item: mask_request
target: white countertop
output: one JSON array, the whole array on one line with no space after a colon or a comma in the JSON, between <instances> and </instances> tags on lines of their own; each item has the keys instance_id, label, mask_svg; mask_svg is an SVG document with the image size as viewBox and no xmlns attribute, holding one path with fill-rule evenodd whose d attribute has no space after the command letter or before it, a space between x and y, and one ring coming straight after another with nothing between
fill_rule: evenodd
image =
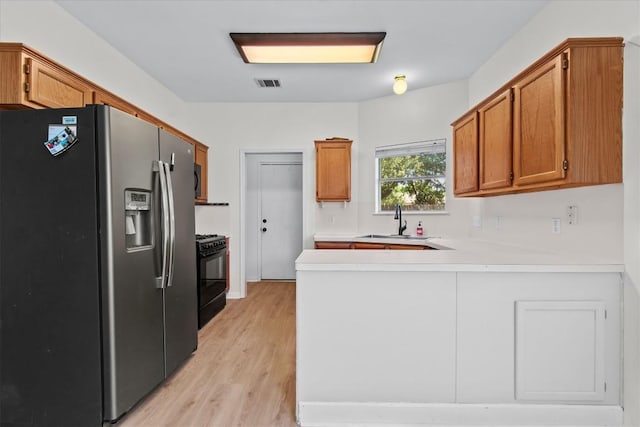
<instances>
[{"instance_id":1,"label":"white countertop","mask_svg":"<svg viewBox=\"0 0 640 427\"><path fill-rule=\"evenodd\" d=\"M314 235L315 241L357 241L396 244L408 244L427 245L442 250L338 250L334 249L320 250L304 250L296 261L296 270L301 271L450 271L461 272L468 271L479 272L483 271L490 272L624 272L624 264L606 257L605 253L601 259L580 255L530 249L477 240L432 238L424 240L381 238L361 238L353 235L342 234L338 235Z\"/></svg>"}]
</instances>

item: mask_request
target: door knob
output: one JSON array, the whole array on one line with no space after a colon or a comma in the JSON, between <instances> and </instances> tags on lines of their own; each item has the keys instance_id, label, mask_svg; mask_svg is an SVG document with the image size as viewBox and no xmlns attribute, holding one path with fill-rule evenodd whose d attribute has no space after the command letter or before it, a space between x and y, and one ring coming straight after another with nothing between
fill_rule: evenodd
<instances>
[{"instance_id":1,"label":"door knob","mask_svg":"<svg viewBox=\"0 0 640 427\"><path fill-rule=\"evenodd\" d=\"M263 223L267 223L267 220L265 219L262 220Z\"/></svg>"},{"instance_id":2,"label":"door knob","mask_svg":"<svg viewBox=\"0 0 640 427\"><path fill-rule=\"evenodd\" d=\"M262 232L266 232L267 230L266 226L265 228L264 226L262 229Z\"/></svg>"}]
</instances>

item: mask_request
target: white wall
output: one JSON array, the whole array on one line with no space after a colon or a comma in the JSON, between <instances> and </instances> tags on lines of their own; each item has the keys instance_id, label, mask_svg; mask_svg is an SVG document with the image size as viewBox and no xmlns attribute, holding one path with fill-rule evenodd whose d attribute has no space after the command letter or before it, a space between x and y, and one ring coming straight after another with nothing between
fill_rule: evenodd
<instances>
[{"instance_id":1,"label":"white wall","mask_svg":"<svg viewBox=\"0 0 640 427\"><path fill-rule=\"evenodd\" d=\"M639 105L638 86L638 54L627 47L625 51L625 79L623 133L624 159L624 185L612 185L488 198L471 202L473 214L482 216L484 226L471 234L476 237L528 245L541 248L550 247L557 250L587 252L624 262L627 266L625 289L625 362L624 401L626 425L640 425L640 372L638 362L640 351L638 336L638 288L640 281L638 266L640 259L638 224L640 216L639 174L638 170L640 134L638 130ZM622 1L587 1L555 0L551 2L472 75L469 81L469 106L476 104L535 60L568 37L621 36L627 40L640 33L640 2L636 0ZM566 222L566 207L569 203L579 206L579 225L569 227ZM550 234L552 217L563 218L562 235ZM495 222L497 216L501 217L501 229L496 231Z\"/></svg>"},{"instance_id":2,"label":"white wall","mask_svg":"<svg viewBox=\"0 0 640 427\"><path fill-rule=\"evenodd\" d=\"M482 217L482 227L473 230L473 237L525 245L541 249L549 247L564 251L590 252L596 255L603 254L619 262L623 261L623 202L624 194L622 185L610 185L558 191L550 191L510 196L485 198L475 202L474 214ZM632 36L637 30L637 1L596 1L582 2L558 0L549 4L472 75L469 81L469 103L471 107L563 40L569 37L594 36ZM566 208L570 203L579 207L579 225L568 226L566 219ZM553 217L562 219L562 234L551 234L551 221ZM500 226L496 227L497 217L500 217ZM589 244L595 240L597 245Z\"/></svg>"},{"instance_id":3,"label":"white wall","mask_svg":"<svg viewBox=\"0 0 640 427\"><path fill-rule=\"evenodd\" d=\"M469 78L469 105L474 105L497 89L533 62L538 59L566 38L573 37L585 37L614 36L631 37L637 29L638 0L593 0L587 1L553 0L532 19Z\"/></svg>"},{"instance_id":4,"label":"white wall","mask_svg":"<svg viewBox=\"0 0 640 427\"><path fill-rule=\"evenodd\" d=\"M230 202L229 206L200 206L196 208L196 232L225 234L231 237L231 296L239 293L239 244L240 240L239 181L240 149L276 150L293 148L306 151L305 163L314 164L313 140L341 135L358 141L357 104L187 104L147 74L52 1L20 1L0 0L0 41L24 43L199 140L209 146L209 202ZM353 203L343 208L341 204L327 204L321 209L314 201L315 176L311 167L307 174L309 200L305 200L307 222L312 225L305 231L305 245L310 248L314 231L323 227L326 215L335 215L333 229L355 230L357 220L357 187L352 190ZM357 177L358 167L354 161L353 172ZM51 30L54 21L55 32Z\"/></svg>"},{"instance_id":5,"label":"white wall","mask_svg":"<svg viewBox=\"0 0 640 427\"><path fill-rule=\"evenodd\" d=\"M103 40L87 28L54 2L49 0L37 1L20 1L0 0L0 42L22 42L121 97L129 101L155 116L182 130L186 125L183 112L184 102Z\"/></svg>"},{"instance_id":6,"label":"white wall","mask_svg":"<svg viewBox=\"0 0 640 427\"><path fill-rule=\"evenodd\" d=\"M231 286L230 297L240 296L240 281L239 244L244 238L240 233L240 156L242 150L252 152L269 151L288 152L303 151L303 163L312 167L304 167L305 198L303 206L307 228L303 230L305 247L310 248L313 244L313 234L329 222L326 218L335 214L334 228L338 230L356 230L358 189L354 188L352 192L352 202L345 207L340 204L325 204L324 208L315 202L315 161L314 140L337 136L342 136L358 141L357 115L359 107L354 103L319 103L315 104L285 103L272 104L268 103L223 103L209 104L187 104L186 110L190 123L187 133L209 146L209 202L229 202L229 208L208 207L198 207L196 215L196 230L228 234L231 239L231 264L230 268ZM352 172L357 176L358 165L354 163ZM228 209L228 215L218 214L223 209ZM223 217L227 219L227 223L219 222Z\"/></svg>"},{"instance_id":7,"label":"white wall","mask_svg":"<svg viewBox=\"0 0 640 427\"><path fill-rule=\"evenodd\" d=\"M625 142L623 155L624 161L624 228L625 232L624 247L626 272L624 287L624 376L625 424L632 426L640 425L640 272L640 172L637 166L640 162L640 106L637 100L640 100L640 36L638 36L627 42L625 50L625 100L636 100L635 102L625 102L623 122L623 131ZM640 35L640 8L638 8L638 34Z\"/></svg>"},{"instance_id":8,"label":"white wall","mask_svg":"<svg viewBox=\"0 0 640 427\"><path fill-rule=\"evenodd\" d=\"M452 183L452 130L450 124L468 109L467 81L460 81L427 88L407 91L402 97L394 95L360 103L359 120L359 134L357 158L359 173L353 180L359 190L358 217L357 232L365 234L372 233L397 233L398 222L393 219L393 214L375 214L375 148L379 146L445 138L447 142L447 182ZM437 214L406 214L402 217L408 221L407 233L415 234L418 221L422 221L426 235L437 236L464 236L469 234L468 203L453 198L450 184L446 196L447 215Z\"/></svg>"}]
</instances>

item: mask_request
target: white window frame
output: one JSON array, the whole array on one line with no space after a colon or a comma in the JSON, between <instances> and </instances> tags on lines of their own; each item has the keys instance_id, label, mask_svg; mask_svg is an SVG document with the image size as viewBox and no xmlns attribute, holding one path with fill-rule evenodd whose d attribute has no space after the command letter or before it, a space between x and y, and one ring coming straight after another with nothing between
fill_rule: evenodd
<instances>
[{"instance_id":1,"label":"white window frame","mask_svg":"<svg viewBox=\"0 0 640 427\"><path fill-rule=\"evenodd\" d=\"M393 215L394 211L381 211L381 192L380 159L383 158L435 153L445 153L445 160L446 158L446 138L436 139L376 147L375 152L375 214L388 215ZM410 214L430 215L447 214L446 205L446 198L444 210L430 211L432 210L424 211L403 211L403 214ZM446 178L446 159L445 161L445 170L443 175L419 177L409 179L419 180L433 178L444 178L445 182L445 194L448 183Z\"/></svg>"}]
</instances>

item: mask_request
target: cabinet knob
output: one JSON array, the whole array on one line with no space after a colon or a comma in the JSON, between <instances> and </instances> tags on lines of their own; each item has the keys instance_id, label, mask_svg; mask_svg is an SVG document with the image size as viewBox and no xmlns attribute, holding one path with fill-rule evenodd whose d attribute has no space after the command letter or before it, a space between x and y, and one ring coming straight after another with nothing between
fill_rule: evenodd
<instances>
[{"instance_id":1,"label":"cabinet knob","mask_svg":"<svg viewBox=\"0 0 640 427\"><path fill-rule=\"evenodd\" d=\"M266 232L267 230L266 226L265 228L264 226L262 229L262 232Z\"/></svg>"},{"instance_id":2,"label":"cabinet knob","mask_svg":"<svg viewBox=\"0 0 640 427\"><path fill-rule=\"evenodd\" d=\"M262 219L263 224L264 223L267 223L267 219Z\"/></svg>"}]
</instances>

